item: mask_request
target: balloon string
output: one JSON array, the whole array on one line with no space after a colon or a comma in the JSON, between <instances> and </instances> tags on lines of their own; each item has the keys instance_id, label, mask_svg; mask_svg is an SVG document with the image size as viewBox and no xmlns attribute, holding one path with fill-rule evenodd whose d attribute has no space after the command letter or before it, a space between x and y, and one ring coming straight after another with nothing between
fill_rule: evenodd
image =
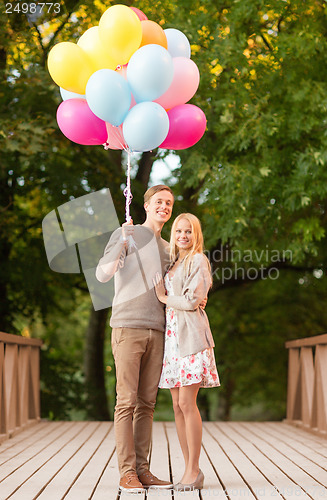
<instances>
[{"instance_id":1,"label":"balloon string","mask_svg":"<svg viewBox=\"0 0 327 500\"><path fill-rule=\"evenodd\" d=\"M131 192L131 181L130 177L131 167L131 153L129 149L127 149L127 183L123 193L126 198L125 213L126 222L128 222L131 220L130 211L130 206L133 196Z\"/></svg>"},{"instance_id":2,"label":"balloon string","mask_svg":"<svg viewBox=\"0 0 327 500\"><path fill-rule=\"evenodd\" d=\"M108 131L108 140L104 143L103 144L104 149L107 150L111 149L109 141L109 136L110 134L116 139L120 146L122 150L127 150L127 146L124 140L123 134L122 131L121 126L117 126L119 127L114 127Z\"/></svg>"},{"instance_id":3,"label":"balloon string","mask_svg":"<svg viewBox=\"0 0 327 500\"><path fill-rule=\"evenodd\" d=\"M126 150L126 142L125 144L123 134L122 129L120 125L117 129L117 132L115 129L116 134L116 138L117 138L120 145L122 149Z\"/></svg>"}]
</instances>

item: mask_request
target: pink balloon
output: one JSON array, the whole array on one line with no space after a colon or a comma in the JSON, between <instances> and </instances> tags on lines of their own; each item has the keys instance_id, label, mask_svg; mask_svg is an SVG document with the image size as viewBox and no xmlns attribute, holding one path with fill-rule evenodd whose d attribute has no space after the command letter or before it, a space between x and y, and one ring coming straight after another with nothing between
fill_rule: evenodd
<instances>
[{"instance_id":1,"label":"pink balloon","mask_svg":"<svg viewBox=\"0 0 327 500\"><path fill-rule=\"evenodd\" d=\"M90 109L85 99L68 99L60 104L57 110L57 121L60 129L65 136L70 140L76 143L84 145L99 145L105 143L107 139L107 131L105 122L96 116Z\"/></svg>"},{"instance_id":2,"label":"pink balloon","mask_svg":"<svg viewBox=\"0 0 327 500\"><path fill-rule=\"evenodd\" d=\"M140 21L147 20L148 20L147 16L139 9L135 7L130 7L136 14L140 20Z\"/></svg>"},{"instance_id":3,"label":"pink balloon","mask_svg":"<svg viewBox=\"0 0 327 500\"><path fill-rule=\"evenodd\" d=\"M184 104L177 106L168 111L169 123L169 131L167 137L159 147L165 149L179 150L188 148L192 146L200 140L204 133L206 128L206 118L204 112L197 106L190 104Z\"/></svg>"},{"instance_id":4,"label":"pink balloon","mask_svg":"<svg viewBox=\"0 0 327 500\"><path fill-rule=\"evenodd\" d=\"M110 149L120 149L118 150L126 149L128 148L123 135L123 129L122 131L123 124L117 127L112 125L112 124L106 122L107 132L108 133L107 144L108 145Z\"/></svg>"},{"instance_id":5,"label":"pink balloon","mask_svg":"<svg viewBox=\"0 0 327 500\"><path fill-rule=\"evenodd\" d=\"M194 95L197 90L199 84L200 78L198 67L191 59L184 57L173 57L174 71L173 81L167 91L155 101L167 110L184 103L188 102Z\"/></svg>"}]
</instances>

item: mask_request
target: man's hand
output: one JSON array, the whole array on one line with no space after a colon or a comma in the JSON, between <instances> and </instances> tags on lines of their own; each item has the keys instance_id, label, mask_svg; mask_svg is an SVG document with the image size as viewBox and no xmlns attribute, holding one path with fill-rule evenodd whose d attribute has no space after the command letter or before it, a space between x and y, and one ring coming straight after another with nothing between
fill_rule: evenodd
<instances>
[{"instance_id":1,"label":"man's hand","mask_svg":"<svg viewBox=\"0 0 327 500\"><path fill-rule=\"evenodd\" d=\"M166 292L162 276L161 276L158 272L153 280L153 282L155 289L156 294L159 301L165 304L167 303L167 299Z\"/></svg>"},{"instance_id":2,"label":"man's hand","mask_svg":"<svg viewBox=\"0 0 327 500\"><path fill-rule=\"evenodd\" d=\"M199 307L203 310L205 309L207 302L207 301L208 300L206 296L201 303L200 302Z\"/></svg>"},{"instance_id":3,"label":"man's hand","mask_svg":"<svg viewBox=\"0 0 327 500\"><path fill-rule=\"evenodd\" d=\"M128 242L128 237L133 235L134 231L134 228L133 221L131 218L130 221L123 224L122 225L122 237L126 245Z\"/></svg>"}]
</instances>

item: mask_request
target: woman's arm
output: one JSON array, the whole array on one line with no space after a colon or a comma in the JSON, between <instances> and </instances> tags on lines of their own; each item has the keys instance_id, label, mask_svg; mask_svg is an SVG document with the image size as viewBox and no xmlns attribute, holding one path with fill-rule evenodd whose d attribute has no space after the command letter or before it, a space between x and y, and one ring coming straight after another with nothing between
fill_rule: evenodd
<instances>
[{"instance_id":1,"label":"woman's arm","mask_svg":"<svg viewBox=\"0 0 327 500\"><path fill-rule=\"evenodd\" d=\"M178 296L174 295L167 297L166 305L169 307L182 310L193 310L197 309L205 298L206 298L212 282L211 275L206 260L206 256L196 257L193 260L191 272L184 282L182 290L182 295Z\"/></svg>"},{"instance_id":2,"label":"woman's arm","mask_svg":"<svg viewBox=\"0 0 327 500\"><path fill-rule=\"evenodd\" d=\"M201 306L203 310L206 303L207 295L211 285L212 280L205 256L199 255L193 259L192 267L190 275L186 279L183 285L182 295L180 296L173 295L167 296L165 293L165 289L162 277L158 274L156 275L156 279L153 281L156 293L159 301L165 304L169 307L182 310L194 310Z\"/></svg>"}]
</instances>

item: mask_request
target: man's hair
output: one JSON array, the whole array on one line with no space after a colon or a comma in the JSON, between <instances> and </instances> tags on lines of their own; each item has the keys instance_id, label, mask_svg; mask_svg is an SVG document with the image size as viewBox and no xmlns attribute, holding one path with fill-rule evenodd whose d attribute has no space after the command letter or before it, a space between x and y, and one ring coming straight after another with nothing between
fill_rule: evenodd
<instances>
[{"instance_id":1,"label":"man's hair","mask_svg":"<svg viewBox=\"0 0 327 500\"><path fill-rule=\"evenodd\" d=\"M174 196L173 193L170 187L166 185L157 185L149 188L144 194L144 203L148 203L153 195L157 193L158 192L165 190L170 192L174 198Z\"/></svg>"}]
</instances>

